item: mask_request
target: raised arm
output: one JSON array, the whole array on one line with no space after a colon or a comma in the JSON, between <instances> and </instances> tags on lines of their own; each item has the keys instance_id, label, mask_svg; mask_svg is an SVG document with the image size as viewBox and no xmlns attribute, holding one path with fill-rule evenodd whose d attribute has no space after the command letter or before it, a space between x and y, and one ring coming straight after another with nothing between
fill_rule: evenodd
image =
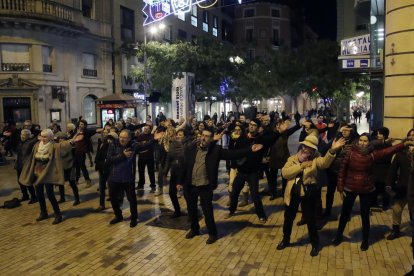
<instances>
[{"instance_id":1,"label":"raised arm","mask_svg":"<svg viewBox=\"0 0 414 276\"><path fill-rule=\"evenodd\" d=\"M405 145L405 143L404 142L393 146L382 149L374 150L373 153L373 157L375 161L382 158L393 154L404 149Z\"/></svg>"},{"instance_id":2,"label":"raised arm","mask_svg":"<svg viewBox=\"0 0 414 276\"><path fill-rule=\"evenodd\" d=\"M116 148L113 144L111 144L108 149L108 150L107 154L106 159L108 163L108 164L112 164L117 163L126 158L127 158L122 151L117 153Z\"/></svg>"}]
</instances>

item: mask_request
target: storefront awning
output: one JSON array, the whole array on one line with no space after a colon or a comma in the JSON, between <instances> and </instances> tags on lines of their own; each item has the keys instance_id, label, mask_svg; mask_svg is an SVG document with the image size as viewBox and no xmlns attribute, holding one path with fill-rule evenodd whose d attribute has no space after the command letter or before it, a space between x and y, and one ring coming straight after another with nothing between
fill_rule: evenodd
<instances>
[{"instance_id":1,"label":"storefront awning","mask_svg":"<svg viewBox=\"0 0 414 276\"><path fill-rule=\"evenodd\" d=\"M137 106L137 102L135 98L129 95L117 93L116 93L94 100L97 102L97 106L101 108L128 108L135 107Z\"/></svg>"}]
</instances>

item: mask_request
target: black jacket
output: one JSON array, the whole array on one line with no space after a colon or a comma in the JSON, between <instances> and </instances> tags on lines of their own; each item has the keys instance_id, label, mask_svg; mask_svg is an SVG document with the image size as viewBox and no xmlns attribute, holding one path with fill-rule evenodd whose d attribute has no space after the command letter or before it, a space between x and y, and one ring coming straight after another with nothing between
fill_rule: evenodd
<instances>
[{"instance_id":1,"label":"black jacket","mask_svg":"<svg viewBox=\"0 0 414 276\"><path fill-rule=\"evenodd\" d=\"M409 158L407 150L405 150L395 154L392 160L391 164L389 168L388 175L386 183L387 186L391 186L398 193L402 195L406 195L407 187L409 186L409 182L411 166L411 161Z\"/></svg>"},{"instance_id":2,"label":"black jacket","mask_svg":"<svg viewBox=\"0 0 414 276\"><path fill-rule=\"evenodd\" d=\"M96 152L95 161L95 169L96 171L100 171L102 173L108 173L110 168L111 167L107 164L106 159L109 146L109 143L105 141L100 145L98 145L97 154Z\"/></svg>"},{"instance_id":3,"label":"black jacket","mask_svg":"<svg viewBox=\"0 0 414 276\"><path fill-rule=\"evenodd\" d=\"M248 142L249 146L255 144L262 144L263 148L260 151L254 152L251 151L247 153L247 160L242 165L238 166L238 171L245 173L252 173L258 171L260 166L261 166L264 155L268 152L269 148L274 144L280 136L280 133L273 132L267 135L262 135L258 134L254 137L247 137Z\"/></svg>"},{"instance_id":4,"label":"black jacket","mask_svg":"<svg viewBox=\"0 0 414 276\"><path fill-rule=\"evenodd\" d=\"M288 137L301 128L300 125L294 125L296 126L290 128L283 133L281 135L273 145L270 151L270 155L269 168L276 169L282 169L285 164L290 156L290 154L288 146Z\"/></svg>"},{"instance_id":5,"label":"black jacket","mask_svg":"<svg viewBox=\"0 0 414 276\"><path fill-rule=\"evenodd\" d=\"M244 148L249 147L250 144L245 135L246 134L242 134L239 138L236 139L230 138L229 145L229 149L240 149ZM232 168L234 169L243 164L247 161L247 157L245 156L239 159L232 159L230 163L230 168Z\"/></svg>"},{"instance_id":6,"label":"black jacket","mask_svg":"<svg viewBox=\"0 0 414 276\"><path fill-rule=\"evenodd\" d=\"M23 141L25 142L20 141L17 148L17 158L15 164L15 168L18 172L22 171L24 163L29 159L34 146L38 141L38 139L36 135L34 138Z\"/></svg>"},{"instance_id":7,"label":"black jacket","mask_svg":"<svg viewBox=\"0 0 414 276\"><path fill-rule=\"evenodd\" d=\"M212 189L216 189L218 185L218 176L219 164L221 159L228 160L234 159L238 159L242 157L251 152L251 148L247 148L238 150L227 150L222 148L214 143L212 143L209 148L206 157L206 171L210 188ZM184 185L186 189L190 189L192 182L192 174L193 168L195 164L196 155L198 148L196 144L192 144L187 146L185 150L185 155L186 159L184 179Z\"/></svg>"}]
</instances>

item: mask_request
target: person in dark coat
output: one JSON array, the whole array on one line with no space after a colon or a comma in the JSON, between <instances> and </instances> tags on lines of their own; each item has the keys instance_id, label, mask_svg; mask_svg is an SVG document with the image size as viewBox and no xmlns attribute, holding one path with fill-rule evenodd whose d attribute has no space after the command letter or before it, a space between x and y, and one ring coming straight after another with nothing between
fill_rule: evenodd
<instances>
[{"instance_id":1,"label":"person in dark coat","mask_svg":"<svg viewBox=\"0 0 414 276\"><path fill-rule=\"evenodd\" d=\"M385 211L389 209L390 202L390 198L388 194L385 189L388 172L389 168L391 164L391 160L392 156L387 156L383 158L376 161L373 168L375 185L376 187L374 200L371 206L379 208ZM385 127L380 127L374 134L375 139L373 139L372 144L374 150L387 148L392 146L391 140L388 140L389 134L389 129Z\"/></svg>"},{"instance_id":2,"label":"person in dark coat","mask_svg":"<svg viewBox=\"0 0 414 276\"><path fill-rule=\"evenodd\" d=\"M176 218L182 216L181 208L178 200L177 193L182 187L184 180L185 166L185 156L184 152L185 150L186 144L190 142L186 137L185 132L182 128L176 132L176 139L170 144L168 153L167 154L163 170L164 177L167 177L168 172L170 172L169 191L169 195L174 208L174 212L171 218ZM184 196L187 201L188 196L185 192Z\"/></svg>"},{"instance_id":3,"label":"person in dark coat","mask_svg":"<svg viewBox=\"0 0 414 276\"><path fill-rule=\"evenodd\" d=\"M229 145L229 149L240 149L248 147L250 143L249 142L246 137L245 131L241 123L236 123L236 124L230 136ZM233 190L234 179L237 175L237 168L243 165L247 160L247 156L239 159L234 160L230 160L229 185L228 184L229 200L227 206L230 206L231 198L231 194ZM243 207L248 205L249 186L245 184L242 190L241 201L238 205L239 207Z\"/></svg>"},{"instance_id":4,"label":"person in dark coat","mask_svg":"<svg viewBox=\"0 0 414 276\"><path fill-rule=\"evenodd\" d=\"M294 119L296 123L296 125L300 125L299 124L301 118L301 116L299 112L299 111L297 111L294 116Z\"/></svg>"},{"instance_id":5,"label":"person in dark coat","mask_svg":"<svg viewBox=\"0 0 414 276\"><path fill-rule=\"evenodd\" d=\"M294 133L302 127L298 124L290 128L283 132L281 126L283 124L290 125L290 120L285 121L279 120L276 124L276 131L280 133L281 135L273 145L270 150L270 160L269 164L270 174L270 179L269 186L271 197L270 195L270 200L276 199L277 189L277 177L278 173L283 167L287 161L290 156L290 153L288 147L288 138ZM286 188L287 180L282 177L282 192Z\"/></svg>"},{"instance_id":6,"label":"person in dark coat","mask_svg":"<svg viewBox=\"0 0 414 276\"><path fill-rule=\"evenodd\" d=\"M184 181L184 188L188 195L188 212L191 223L191 230L186 234L186 238L190 239L200 234L199 229L198 215L197 208L198 198L200 198L201 205L203 212L209 235L206 243L209 244L213 243L218 239L216 226L215 222L212 202L213 194L213 190L217 188L218 184L218 173L219 163L221 159L237 159L242 157L251 151L257 151L261 149L263 145L254 145L250 148L238 150L226 150L212 142L217 141L221 139L223 134L218 134L213 137L213 133L208 130L204 130L198 143L192 143L186 147L185 152L186 159Z\"/></svg>"},{"instance_id":7,"label":"person in dark coat","mask_svg":"<svg viewBox=\"0 0 414 276\"><path fill-rule=\"evenodd\" d=\"M135 154L140 151L144 150L151 146L153 142L150 142L145 145L140 145L131 142L130 130L123 129L120 133L119 138L119 142L115 142L111 143L108 149L106 160L111 167L109 177L109 193L111 204L115 214L115 218L110 221L110 224L115 224L123 221L123 217L118 198L121 192L125 192L130 205L131 218L130 225L131 228L135 227L138 222L137 201L136 197L134 180L135 178L135 172L133 168L135 165Z\"/></svg>"},{"instance_id":8,"label":"person in dark coat","mask_svg":"<svg viewBox=\"0 0 414 276\"><path fill-rule=\"evenodd\" d=\"M145 183L145 166L147 170L150 182L150 187L152 190L156 190L155 177L155 167L154 150L154 146L147 150L143 151L138 154L138 170L139 174L138 189L143 191ZM143 133L139 134L136 138L136 142L143 144L153 140L153 134L151 134L151 125L144 125Z\"/></svg>"},{"instance_id":9,"label":"person in dark coat","mask_svg":"<svg viewBox=\"0 0 414 276\"><path fill-rule=\"evenodd\" d=\"M370 225L369 212L374 194L375 186L373 179L373 168L375 161L404 149L405 146L414 145L414 141L407 141L394 146L379 150L374 150L370 147L371 137L368 133L363 133L359 138L358 143L351 148L342 162L338 176L338 189L343 199L343 204L337 233L333 243L336 247L343 241L343 233L350 216L356 197L359 196L360 200L363 235L363 239L360 247L362 251L366 251L369 246L369 237Z\"/></svg>"},{"instance_id":10,"label":"person in dark coat","mask_svg":"<svg viewBox=\"0 0 414 276\"><path fill-rule=\"evenodd\" d=\"M249 124L249 133L247 134L247 138L250 145L257 144L263 144L265 147L257 152L249 152L246 157L248 159L242 165L238 165L237 170L237 174L234 180L228 217L234 216L237 208L238 199L241 191L247 181L251 196L253 200L257 216L262 223L264 223L268 220L265 214L262 201L258 191L259 175L263 157L267 149L276 141L280 134L273 132L267 135L261 135L257 132L260 126L260 120L254 119Z\"/></svg>"},{"instance_id":11,"label":"person in dark coat","mask_svg":"<svg viewBox=\"0 0 414 276\"><path fill-rule=\"evenodd\" d=\"M37 137L33 137L29 129L23 129L20 134L20 142L17 148L17 157L14 168L16 169L18 182L23 195L21 201L29 200L28 190L30 194L30 199L29 204L37 203L37 198L33 186L28 186L23 185L19 182L19 178L23 168L23 166L31 155L31 152L35 144L38 142Z\"/></svg>"},{"instance_id":12,"label":"person in dark coat","mask_svg":"<svg viewBox=\"0 0 414 276\"><path fill-rule=\"evenodd\" d=\"M105 210L105 192L107 184L108 176L109 176L110 168L106 159L108 150L110 144L118 139L118 135L115 133L110 133L106 130L104 130L101 135L102 135L101 143L98 144L97 152L95 158L95 170L98 171L99 177L99 207L95 210L98 212Z\"/></svg>"},{"instance_id":13,"label":"person in dark coat","mask_svg":"<svg viewBox=\"0 0 414 276\"><path fill-rule=\"evenodd\" d=\"M386 188L387 192L394 194L393 200L392 211L392 218L393 220L392 225L392 229L391 233L387 236L387 240L393 240L401 236L400 228L402 216L402 212L404 208L407 204L407 189L409 185L410 171L412 169L411 164L414 159L414 147L410 147L397 153L393 156L391 164L388 173L386 184ZM414 129L411 129L407 134L407 139L413 141L414 141Z\"/></svg>"},{"instance_id":14,"label":"person in dark coat","mask_svg":"<svg viewBox=\"0 0 414 276\"><path fill-rule=\"evenodd\" d=\"M76 133L77 141L74 147L74 165L76 169L76 182L78 182L80 177L80 172L81 170L86 182L86 188L92 186L88 171L85 164L87 152L91 149L87 146L91 144L91 137L96 134L96 130L87 130L87 121L80 119L78 124L78 128Z\"/></svg>"}]
</instances>

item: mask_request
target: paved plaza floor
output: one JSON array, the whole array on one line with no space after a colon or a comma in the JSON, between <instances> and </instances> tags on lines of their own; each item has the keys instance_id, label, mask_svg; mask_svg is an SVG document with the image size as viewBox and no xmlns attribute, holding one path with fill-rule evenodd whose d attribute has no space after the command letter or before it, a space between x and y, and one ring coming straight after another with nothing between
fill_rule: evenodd
<instances>
[{"instance_id":1,"label":"paved plaza floor","mask_svg":"<svg viewBox=\"0 0 414 276\"><path fill-rule=\"evenodd\" d=\"M294 226L291 241L294 246L278 252L275 247L282 237L283 213L282 197L270 202L268 196L263 197L266 212L269 218L266 224L261 224L254 212L253 204L239 209L235 217L226 220L228 196L226 186L227 178L223 162L220 167L219 186L214 195L215 216L219 233L219 240L210 246L205 244L207 237L204 221L200 221L203 234L187 241L184 236L189 227L186 216L175 220L168 218L172 211L172 206L167 193L158 197L150 194L147 186L144 195L138 198L139 223L136 228L130 229L128 221L110 226L109 221L113 218L112 209L108 209L102 213L94 213L93 209L98 207L97 173L90 170L94 185L85 189L85 183L80 181L81 205L72 206L71 188L66 184L67 202L60 205L63 212L64 220L61 224L51 225L53 218L40 222L34 221L40 212L37 204L29 205L25 201L22 206L14 209L0 209L0 275L202 275L365 275L402 275L410 269L413 262L410 244L410 228L408 224L408 211L403 212L403 226L404 236L394 241L388 241L384 239L391 226L391 211L373 213L370 220L372 224L369 250L365 252L360 251L361 233L361 219L357 214L360 204L356 204L352 218L345 231L346 240L337 247L330 246L330 240L334 237L338 221L329 221L320 232L322 250L317 257L311 257L306 226ZM16 175L11 164L0 168L0 204L13 197L20 197L16 182ZM334 214L339 214L341 205L339 195L335 196ZM124 202L124 218L129 216L128 202ZM180 203L185 210L184 198L180 198ZM293 141L291 147L298 146ZM299 213L295 222L301 218ZM262 179L261 189L265 186ZM52 208L48 205L50 213Z\"/></svg>"}]
</instances>

